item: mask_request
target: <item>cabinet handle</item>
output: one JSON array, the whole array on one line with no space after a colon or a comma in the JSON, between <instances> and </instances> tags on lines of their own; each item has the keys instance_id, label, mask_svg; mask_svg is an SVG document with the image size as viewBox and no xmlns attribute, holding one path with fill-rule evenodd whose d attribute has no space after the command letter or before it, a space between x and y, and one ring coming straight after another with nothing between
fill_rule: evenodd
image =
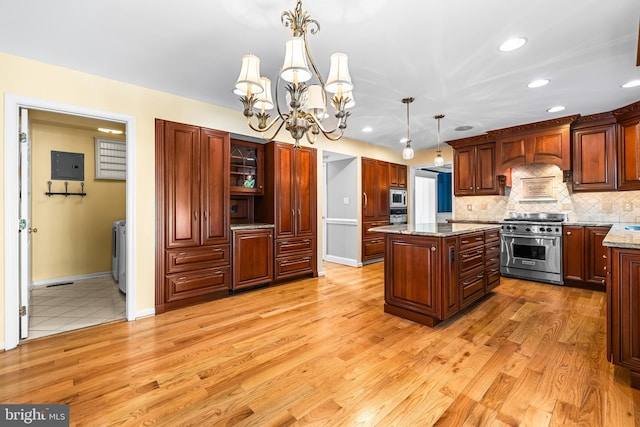
<instances>
[{"instance_id":1,"label":"cabinet handle","mask_svg":"<svg viewBox=\"0 0 640 427\"><path fill-rule=\"evenodd\" d=\"M310 239L303 239L304 244L305 243L309 243L310 241Z\"/></svg>"},{"instance_id":2,"label":"cabinet handle","mask_svg":"<svg viewBox=\"0 0 640 427\"><path fill-rule=\"evenodd\" d=\"M467 286L473 283L474 282L468 282L464 281L462 282L463 286Z\"/></svg>"},{"instance_id":3,"label":"cabinet handle","mask_svg":"<svg viewBox=\"0 0 640 427\"><path fill-rule=\"evenodd\" d=\"M363 192L364 200L364 207L366 208L368 205L368 197L366 192Z\"/></svg>"},{"instance_id":4,"label":"cabinet handle","mask_svg":"<svg viewBox=\"0 0 640 427\"><path fill-rule=\"evenodd\" d=\"M207 220L208 218L208 211L204 211L203 214L204 219Z\"/></svg>"},{"instance_id":5,"label":"cabinet handle","mask_svg":"<svg viewBox=\"0 0 640 427\"><path fill-rule=\"evenodd\" d=\"M470 242L467 240L461 240L461 243L466 244Z\"/></svg>"},{"instance_id":6,"label":"cabinet handle","mask_svg":"<svg viewBox=\"0 0 640 427\"><path fill-rule=\"evenodd\" d=\"M485 276L481 274L482 275L479 275L475 276L479 279L483 278Z\"/></svg>"},{"instance_id":7,"label":"cabinet handle","mask_svg":"<svg viewBox=\"0 0 640 427\"><path fill-rule=\"evenodd\" d=\"M222 252L222 249L220 248L213 248L213 252Z\"/></svg>"},{"instance_id":8,"label":"cabinet handle","mask_svg":"<svg viewBox=\"0 0 640 427\"><path fill-rule=\"evenodd\" d=\"M603 260L604 259L607 259L607 256L606 255L602 255Z\"/></svg>"},{"instance_id":9,"label":"cabinet handle","mask_svg":"<svg viewBox=\"0 0 640 427\"><path fill-rule=\"evenodd\" d=\"M435 252L436 251L436 247L434 246L432 246L431 249L432 252Z\"/></svg>"},{"instance_id":10,"label":"cabinet handle","mask_svg":"<svg viewBox=\"0 0 640 427\"><path fill-rule=\"evenodd\" d=\"M566 233L567 235L571 235L572 234L571 231L567 231Z\"/></svg>"},{"instance_id":11,"label":"cabinet handle","mask_svg":"<svg viewBox=\"0 0 640 427\"><path fill-rule=\"evenodd\" d=\"M188 277L185 276L181 276L183 277L179 277L178 280L184 280Z\"/></svg>"},{"instance_id":12,"label":"cabinet handle","mask_svg":"<svg viewBox=\"0 0 640 427\"><path fill-rule=\"evenodd\" d=\"M482 255L484 251L481 249L479 250L478 251L477 249L476 254Z\"/></svg>"},{"instance_id":13,"label":"cabinet handle","mask_svg":"<svg viewBox=\"0 0 640 427\"><path fill-rule=\"evenodd\" d=\"M197 221L198 219L198 215L197 211L194 211L194 220Z\"/></svg>"},{"instance_id":14,"label":"cabinet handle","mask_svg":"<svg viewBox=\"0 0 640 427\"><path fill-rule=\"evenodd\" d=\"M475 240L477 241L481 241L484 239L481 237L476 237Z\"/></svg>"},{"instance_id":15,"label":"cabinet handle","mask_svg":"<svg viewBox=\"0 0 640 427\"><path fill-rule=\"evenodd\" d=\"M223 273L221 271L217 270L218 271L214 271L213 273L214 277L216 275L222 275Z\"/></svg>"}]
</instances>

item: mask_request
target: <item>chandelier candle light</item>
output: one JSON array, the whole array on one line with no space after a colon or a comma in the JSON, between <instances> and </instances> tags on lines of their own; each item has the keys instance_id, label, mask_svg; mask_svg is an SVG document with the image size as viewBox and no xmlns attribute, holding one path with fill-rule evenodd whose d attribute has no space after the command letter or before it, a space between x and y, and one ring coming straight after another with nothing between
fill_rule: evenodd
<instances>
[{"instance_id":1,"label":"chandelier candle light","mask_svg":"<svg viewBox=\"0 0 640 427\"><path fill-rule=\"evenodd\" d=\"M434 164L437 166L443 166L444 164L444 159L441 152L440 147L440 120L446 116L444 115L440 114L434 116L434 119L436 119L438 123L437 128L437 145L436 156L434 160Z\"/></svg>"},{"instance_id":2,"label":"chandelier candle light","mask_svg":"<svg viewBox=\"0 0 640 427\"><path fill-rule=\"evenodd\" d=\"M271 96L271 83L268 78L260 76L260 59L254 55L245 55L242 60L242 67L233 92L239 96L244 108L244 114L251 129L264 134L278 124L273 134L265 139L272 142L283 126L288 130L295 141L295 147L299 147L300 140L305 136L310 144L314 143L320 131L329 140L335 141L341 138L347 126L347 119L350 113L346 110L356 104L352 94L353 86L349 72L347 54L338 52L332 55L328 79L325 83L310 52L307 40L307 30L315 35L320 29L319 23L302 10L302 0L298 0L295 10L282 12L281 23L292 30L292 38L286 42L284 63L276 82L274 103ZM327 95L325 91L333 95L331 102L336 111L335 115L337 122L332 129L328 129L322 122L327 116ZM281 80L288 83L284 86L288 107L287 111L281 110L278 95ZM274 108L274 104L277 110L277 116L269 122L270 115L264 111ZM318 84L308 84L314 76ZM257 125L251 120L255 114L257 121ZM312 72L307 64L311 64Z\"/></svg>"}]
</instances>

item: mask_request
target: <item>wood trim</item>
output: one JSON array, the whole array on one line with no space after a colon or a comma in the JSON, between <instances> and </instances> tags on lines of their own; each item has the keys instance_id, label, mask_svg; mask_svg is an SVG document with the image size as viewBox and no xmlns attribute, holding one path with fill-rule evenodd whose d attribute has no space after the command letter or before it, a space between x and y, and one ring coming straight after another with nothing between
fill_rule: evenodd
<instances>
[{"instance_id":1,"label":"wood trim","mask_svg":"<svg viewBox=\"0 0 640 427\"><path fill-rule=\"evenodd\" d=\"M488 135L495 137L500 137L524 133L544 131L557 127L569 125L575 121L580 115L574 115L555 119L537 122L500 129L488 131Z\"/></svg>"},{"instance_id":2,"label":"wood trim","mask_svg":"<svg viewBox=\"0 0 640 427\"><path fill-rule=\"evenodd\" d=\"M633 103L614 110L613 109L613 114L618 120L622 120L640 115L640 101L638 101Z\"/></svg>"},{"instance_id":3,"label":"wood trim","mask_svg":"<svg viewBox=\"0 0 640 427\"><path fill-rule=\"evenodd\" d=\"M165 255L164 257L165 239L164 190L164 177L165 173L164 156L164 142L165 138L164 131L164 120L159 119L155 119L155 130L156 134L155 147L155 177L156 223L155 233L156 237L155 250L155 308L156 314L163 313L165 310L163 293L164 287Z\"/></svg>"},{"instance_id":4,"label":"wood trim","mask_svg":"<svg viewBox=\"0 0 640 427\"><path fill-rule=\"evenodd\" d=\"M610 124L615 123L616 119L613 112L609 111L585 116L579 116L576 120L572 125L572 129L578 129L582 127L590 127L595 125L604 124Z\"/></svg>"},{"instance_id":5,"label":"wood trim","mask_svg":"<svg viewBox=\"0 0 640 427\"><path fill-rule=\"evenodd\" d=\"M489 134L485 134L459 139L447 141L444 142L446 143L454 148L459 148L471 145L476 145L488 142L493 142Z\"/></svg>"}]
</instances>

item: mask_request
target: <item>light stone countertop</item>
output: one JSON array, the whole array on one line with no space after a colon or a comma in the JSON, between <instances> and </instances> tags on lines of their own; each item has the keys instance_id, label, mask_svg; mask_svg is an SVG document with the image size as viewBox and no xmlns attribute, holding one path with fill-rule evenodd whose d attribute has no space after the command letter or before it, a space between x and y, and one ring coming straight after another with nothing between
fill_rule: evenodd
<instances>
[{"instance_id":1,"label":"light stone countertop","mask_svg":"<svg viewBox=\"0 0 640 427\"><path fill-rule=\"evenodd\" d=\"M609 247L640 249L640 230L626 230L625 226L633 226L640 227L640 224L621 223L617 224L614 224L603 241L603 245Z\"/></svg>"},{"instance_id":2,"label":"light stone countertop","mask_svg":"<svg viewBox=\"0 0 640 427\"><path fill-rule=\"evenodd\" d=\"M420 223L418 224L413 224L391 225L387 226L370 228L369 231L394 234L401 234L421 236L445 237L479 231L498 230L500 226L491 224L459 223Z\"/></svg>"}]
</instances>

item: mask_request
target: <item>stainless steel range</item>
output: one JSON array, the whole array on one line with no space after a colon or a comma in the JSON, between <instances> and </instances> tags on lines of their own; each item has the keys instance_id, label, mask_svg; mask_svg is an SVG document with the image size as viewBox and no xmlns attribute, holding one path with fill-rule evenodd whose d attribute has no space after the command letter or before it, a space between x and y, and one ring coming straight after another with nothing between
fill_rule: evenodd
<instances>
[{"instance_id":1,"label":"stainless steel range","mask_svg":"<svg viewBox=\"0 0 640 427\"><path fill-rule=\"evenodd\" d=\"M563 285L562 262L562 223L567 220L567 213L522 213L511 212L508 218L501 222L501 274L505 276L550 283L559 285Z\"/></svg>"}]
</instances>

